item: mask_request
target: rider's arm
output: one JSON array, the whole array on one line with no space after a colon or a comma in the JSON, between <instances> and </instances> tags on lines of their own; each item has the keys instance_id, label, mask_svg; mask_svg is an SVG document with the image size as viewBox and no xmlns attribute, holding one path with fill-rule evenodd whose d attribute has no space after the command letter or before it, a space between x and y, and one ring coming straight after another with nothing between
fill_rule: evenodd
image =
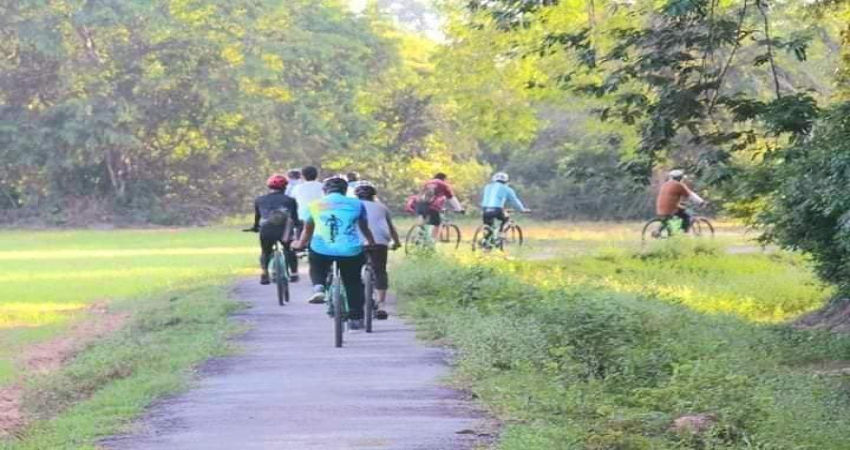
<instances>
[{"instance_id":1,"label":"rider's arm","mask_svg":"<svg viewBox=\"0 0 850 450\"><path fill-rule=\"evenodd\" d=\"M374 246L375 242L374 237L369 227L368 220L368 216L365 207L361 206L361 211L360 216L358 220L358 224L361 232L363 236L366 240L368 246Z\"/></svg>"},{"instance_id":2,"label":"rider's arm","mask_svg":"<svg viewBox=\"0 0 850 450\"><path fill-rule=\"evenodd\" d=\"M387 223L393 240L397 247L401 245L400 238L398 234L397 230L391 218L391 214L387 210L386 219Z\"/></svg>"},{"instance_id":3,"label":"rider's arm","mask_svg":"<svg viewBox=\"0 0 850 450\"><path fill-rule=\"evenodd\" d=\"M294 243L293 248L298 249L305 249L309 244L312 239L315 229L315 225L311 218L309 218L305 221L305 225L299 240Z\"/></svg>"},{"instance_id":4,"label":"rider's arm","mask_svg":"<svg viewBox=\"0 0 850 450\"><path fill-rule=\"evenodd\" d=\"M260 209L259 207L259 203L256 199L254 203L255 215L253 228L255 229L259 229L259 225L261 217Z\"/></svg>"},{"instance_id":5,"label":"rider's arm","mask_svg":"<svg viewBox=\"0 0 850 450\"><path fill-rule=\"evenodd\" d=\"M527 210L524 205L520 200L517 195L514 189L508 187L508 200L521 211L525 211Z\"/></svg>"},{"instance_id":6,"label":"rider's arm","mask_svg":"<svg viewBox=\"0 0 850 450\"><path fill-rule=\"evenodd\" d=\"M449 203L455 211L462 211L463 209L461 205L456 196L453 196L448 198Z\"/></svg>"},{"instance_id":7,"label":"rider's arm","mask_svg":"<svg viewBox=\"0 0 850 450\"><path fill-rule=\"evenodd\" d=\"M681 183L681 184L684 188L687 194L689 200L699 205L705 204L705 200L698 195L689 188L685 183Z\"/></svg>"}]
</instances>

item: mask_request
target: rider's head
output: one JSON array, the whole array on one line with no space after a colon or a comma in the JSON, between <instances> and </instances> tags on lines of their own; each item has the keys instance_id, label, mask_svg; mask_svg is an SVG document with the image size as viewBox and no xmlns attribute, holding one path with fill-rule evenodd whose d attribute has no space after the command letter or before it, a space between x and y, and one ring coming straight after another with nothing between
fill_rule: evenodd
<instances>
[{"instance_id":1,"label":"rider's head","mask_svg":"<svg viewBox=\"0 0 850 450\"><path fill-rule=\"evenodd\" d=\"M377 195L377 190L371 182L367 181L362 181L355 190L354 192L357 198L363 200L373 200Z\"/></svg>"},{"instance_id":2,"label":"rider's head","mask_svg":"<svg viewBox=\"0 0 850 450\"><path fill-rule=\"evenodd\" d=\"M492 182L506 183L510 182L509 181L509 176L507 173L503 172L499 172L495 174L494 174L492 178Z\"/></svg>"},{"instance_id":3,"label":"rider's head","mask_svg":"<svg viewBox=\"0 0 850 450\"><path fill-rule=\"evenodd\" d=\"M302 176L301 171L302 170L296 169L292 169L287 172L287 178L290 180L300 180Z\"/></svg>"},{"instance_id":4,"label":"rider's head","mask_svg":"<svg viewBox=\"0 0 850 450\"><path fill-rule=\"evenodd\" d=\"M348 182L343 178L339 176L335 176L324 180L323 190L326 195L336 193L344 195L346 194L348 187Z\"/></svg>"},{"instance_id":5,"label":"rider's head","mask_svg":"<svg viewBox=\"0 0 850 450\"><path fill-rule=\"evenodd\" d=\"M301 173L306 181L315 181L318 177L318 169L314 166L306 166L301 169Z\"/></svg>"},{"instance_id":6,"label":"rider's head","mask_svg":"<svg viewBox=\"0 0 850 450\"><path fill-rule=\"evenodd\" d=\"M268 188L274 190L278 191L285 190L288 183L288 181L286 177L282 175L278 174L274 174L268 178L266 183Z\"/></svg>"},{"instance_id":7,"label":"rider's head","mask_svg":"<svg viewBox=\"0 0 850 450\"><path fill-rule=\"evenodd\" d=\"M668 176L670 180L678 181L682 181L685 175L685 174L684 170L676 169L669 172Z\"/></svg>"},{"instance_id":8,"label":"rider's head","mask_svg":"<svg viewBox=\"0 0 850 450\"><path fill-rule=\"evenodd\" d=\"M436 179L443 181L446 181L447 179L447 175L444 173L440 172L436 174L435 174L433 178Z\"/></svg>"},{"instance_id":9,"label":"rider's head","mask_svg":"<svg viewBox=\"0 0 850 450\"><path fill-rule=\"evenodd\" d=\"M349 172L346 174L346 178L349 183L358 181L360 177L359 178L359 173L351 171L353 172Z\"/></svg>"}]
</instances>

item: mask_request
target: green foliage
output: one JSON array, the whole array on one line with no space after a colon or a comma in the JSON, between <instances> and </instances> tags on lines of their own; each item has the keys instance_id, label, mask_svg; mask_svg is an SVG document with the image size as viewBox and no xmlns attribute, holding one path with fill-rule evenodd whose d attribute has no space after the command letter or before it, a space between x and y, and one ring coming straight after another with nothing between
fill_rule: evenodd
<instances>
[{"instance_id":1,"label":"green foliage","mask_svg":"<svg viewBox=\"0 0 850 450\"><path fill-rule=\"evenodd\" d=\"M760 217L761 222L771 228L766 238L787 247L801 250L812 255L819 274L826 280L838 286L842 296L850 295L850 260L848 256L850 248L850 221L850 204L844 188L850 181L850 126L847 118L850 111L850 105L844 104L829 111L817 127L811 139L798 143L784 152L782 156L786 161L779 169L776 176L779 187L767 212Z\"/></svg>"},{"instance_id":2,"label":"green foliage","mask_svg":"<svg viewBox=\"0 0 850 450\"><path fill-rule=\"evenodd\" d=\"M623 277L615 271L623 264L612 264L579 284L563 283L563 276L583 271L584 259L539 263L509 261L438 259L426 265L421 261L401 264L398 284L404 307L429 331L458 348L458 380L475 392L506 425L497 448L530 450L543 448L656 450L661 449L841 449L846 445L848 401L842 398L843 380L812 376L804 366L813 361L844 360L850 351L850 340L835 335L796 331L786 327L757 325L731 316L702 314L674 302L662 301L644 289L632 293L619 290L605 280ZM692 272L705 255L679 254L680 271L668 275L687 283L725 273L726 256L712 256L715 266ZM673 433L672 422L682 414L713 413L718 421L707 434ZM646 276L666 278L673 266L633 259L635 270L646 270ZM717 289L733 296L739 285L716 280ZM788 262L780 261L757 270L761 276ZM809 296L807 309L819 306L822 296Z\"/></svg>"}]
</instances>

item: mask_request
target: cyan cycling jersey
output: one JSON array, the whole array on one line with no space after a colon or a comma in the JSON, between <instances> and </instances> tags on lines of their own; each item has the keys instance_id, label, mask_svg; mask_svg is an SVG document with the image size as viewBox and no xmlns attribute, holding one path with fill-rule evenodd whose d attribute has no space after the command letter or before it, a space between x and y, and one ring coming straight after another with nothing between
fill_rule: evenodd
<instances>
[{"instance_id":1,"label":"cyan cycling jersey","mask_svg":"<svg viewBox=\"0 0 850 450\"><path fill-rule=\"evenodd\" d=\"M311 203L309 207L310 213L308 220L314 222L315 230L310 246L313 252L328 256L356 256L363 252L359 231L359 220L366 215L364 207L360 200L350 198L337 193L333 193Z\"/></svg>"},{"instance_id":2,"label":"cyan cycling jersey","mask_svg":"<svg viewBox=\"0 0 850 450\"><path fill-rule=\"evenodd\" d=\"M508 201L518 209L525 210L523 203L519 199L515 191L506 184L498 182L492 182L487 184L484 190L481 205L482 208L504 208Z\"/></svg>"}]
</instances>

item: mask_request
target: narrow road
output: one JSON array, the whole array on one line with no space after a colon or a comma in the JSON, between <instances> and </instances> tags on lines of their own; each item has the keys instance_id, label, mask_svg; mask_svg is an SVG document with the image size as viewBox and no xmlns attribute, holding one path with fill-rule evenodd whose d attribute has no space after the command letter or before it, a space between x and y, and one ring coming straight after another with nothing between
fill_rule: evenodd
<instances>
[{"instance_id":1,"label":"narrow road","mask_svg":"<svg viewBox=\"0 0 850 450\"><path fill-rule=\"evenodd\" d=\"M260 286L254 280L242 282L236 289L236 296L252 306L236 318L248 322L253 328L239 340L244 349L240 354L210 362L203 370L197 387L183 395L160 403L135 428L135 434L113 438L103 442L102 447L114 450L218 450L310 450L359 449L424 450L453 450L474 448L476 435L470 432L480 424L482 418L458 392L441 386L442 378L448 373L444 350L426 346L416 340L412 328L399 319L376 322L375 333L346 334L346 346L340 350L333 347L332 323L324 313L326 306L306 304L309 288L305 280L293 286L293 302L284 307L278 307L272 287Z\"/></svg>"}]
</instances>

